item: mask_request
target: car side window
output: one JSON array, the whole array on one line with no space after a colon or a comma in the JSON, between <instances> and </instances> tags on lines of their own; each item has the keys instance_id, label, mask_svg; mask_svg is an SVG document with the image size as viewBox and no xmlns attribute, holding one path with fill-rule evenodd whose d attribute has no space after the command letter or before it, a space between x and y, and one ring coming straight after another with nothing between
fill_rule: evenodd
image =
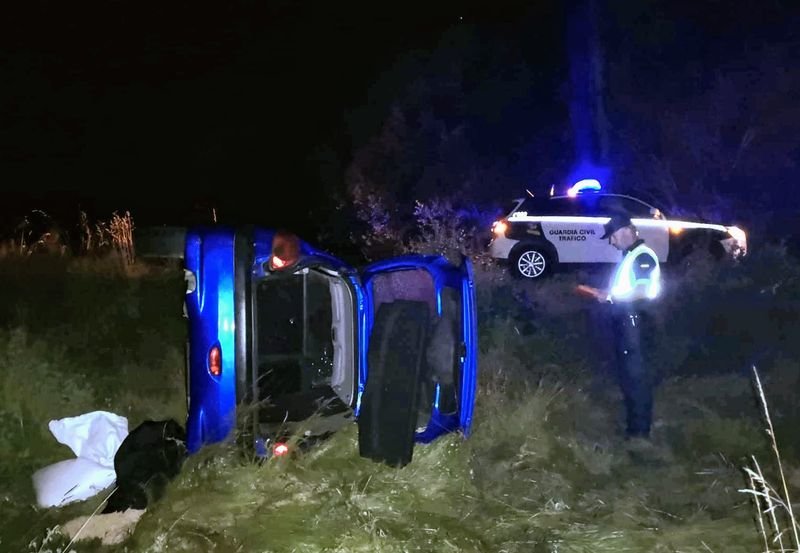
<instances>
[{"instance_id":1,"label":"car side window","mask_svg":"<svg viewBox=\"0 0 800 553\"><path fill-rule=\"evenodd\" d=\"M639 217L651 217L650 208L645 204L637 201L631 198L627 198L618 196L603 196L599 198L599 205L604 215L608 215L612 213L625 213L630 216Z\"/></svg>"},{"instance_id":2,"label":"car side window","mask_svg":"<svg viewBox=\"0 0 800 553\"><path fill-rule=\"evenodd\" d=\"M600 197L596 195L585 195L574 199L573 201L576 205L579 212L575 214L591 217L602 216L603 212L600 202Z\"/></svg>"},{"instance_id":3,"label":"car side window","mask_svg":"<svg viewBox=\"0 0 800 553\"><path fill-rule=\"evenodd\" d=\"M554 198L549 201L548 215L567 216L583 215L579 202L572 198Z\"/></svg>"}]
</instances>

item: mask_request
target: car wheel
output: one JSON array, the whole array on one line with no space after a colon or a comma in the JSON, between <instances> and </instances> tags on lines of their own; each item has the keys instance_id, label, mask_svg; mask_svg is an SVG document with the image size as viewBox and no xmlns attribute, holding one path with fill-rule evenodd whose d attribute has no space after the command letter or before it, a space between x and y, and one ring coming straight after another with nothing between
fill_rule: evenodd
<instances>
[{"instance_id":1,"label":"car wheel","mask_svg":"<svg viewBox=\"0 0 800 553\"><path fill-rule=\"evenodd\" d=\"M424 356L429 324L429 309L426 302L399 300L380 305L376 314L370 341L368 356L369 373L358 419L359 441L359 452L361 456L395 466L405 466L412 459L419 398L420 382L423 376Z\"/></svg>"},{"instance_id":2,"label":"car wheel","mask_svg":"<svg viewBox=\"0 0 800 553\"><path fill-rule=\"evenodd\" d=\"M514 275L521 278L530 279L540 278L549 274L553 268L553 262L551 257L543 248L535 246L528 246L520 249L512 258L512 271Z\"/></svg>"}]
</instances>

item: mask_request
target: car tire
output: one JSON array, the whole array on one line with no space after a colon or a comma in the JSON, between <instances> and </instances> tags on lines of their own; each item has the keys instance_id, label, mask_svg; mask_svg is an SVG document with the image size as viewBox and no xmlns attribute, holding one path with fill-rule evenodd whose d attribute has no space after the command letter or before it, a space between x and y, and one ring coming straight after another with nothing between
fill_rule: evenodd
<instances>
[{"instance_id":1,"label":"car tire","mask_svg":"<svg viewBox=\"0 0 800 553\"><path fill-rule=\"evenodd\" d=\"M399 300L380 305L376 314L368 352L369 371L358 419L359 453L363 457L398 467L408 464L412 459L419 398L420 384L425 364L424 357L429 324L429 308L426 302Z\"/></svg>"},{"instance_id":2,"label":"car tire","mask_svg":"<svg viewBox=\"0 0 800 553\"><path fill-rule=\"evenodd\" d=\"M538 245L526 245L516 249L510 258L510 268L513 275L518 278L530 280L542 278L552 274L556 263L553 256L548 248Z\"/></svg>"}]
</instances>

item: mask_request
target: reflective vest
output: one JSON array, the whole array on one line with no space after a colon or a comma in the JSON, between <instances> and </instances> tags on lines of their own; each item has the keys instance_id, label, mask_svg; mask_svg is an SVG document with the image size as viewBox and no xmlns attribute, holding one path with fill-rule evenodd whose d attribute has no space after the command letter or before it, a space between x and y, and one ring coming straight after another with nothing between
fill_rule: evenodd
<instances>
[{"instance_id":1,"label":"reflective vest","mask_svg":"<svg viewBox=\"0 0 800 553\"><path fill-rule=\"evenodd\" d=\"M631 302L637 297L633 294L639 287L644 287L644 293L647 299L653 299L657 297L661 290L660 268L657 256L653 250L642 242L632 250L627 253L614 272L610 282L607 300L611 302ZM635 263L640 256L639 262Z\"/></svg>"}]
</instances>

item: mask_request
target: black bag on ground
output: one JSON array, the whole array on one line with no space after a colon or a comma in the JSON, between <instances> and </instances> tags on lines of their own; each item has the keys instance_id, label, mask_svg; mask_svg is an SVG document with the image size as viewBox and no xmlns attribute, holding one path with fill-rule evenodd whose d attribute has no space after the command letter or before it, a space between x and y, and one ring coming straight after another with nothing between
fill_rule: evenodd
<instances>
[{"instance_id":1,"label":"black bag on ground","mask_svg":"<svg viewBox=\"0 0 800 553\"><path fill-rule=\"evenodd\" d=\"M128 434L115 454L114 463L116 474L116 490L109 499L104 513L123 511L130 508L143 510L151 502L157 501L162 496L168 482L179 473L187 452L185 430L172 419L162 421L145 421Z\"/></svg>"}]
</instances>

